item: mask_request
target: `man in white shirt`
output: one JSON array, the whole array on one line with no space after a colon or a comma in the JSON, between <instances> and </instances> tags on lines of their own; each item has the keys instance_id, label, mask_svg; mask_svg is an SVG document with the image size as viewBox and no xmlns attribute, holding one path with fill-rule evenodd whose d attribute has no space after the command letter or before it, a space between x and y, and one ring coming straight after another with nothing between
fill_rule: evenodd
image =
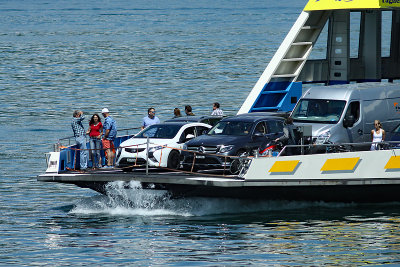
<instances>
[{"instance_id":1,"label":"man in white shirt","mask_svg":"<svg viewBox=\"0 0 400 267\"><path fill-rule=\"evenodd\" d=\"M218 102L214 102L216 103L213 103L213 110L211 114L213 116L223 116L223 112L220 108L220 104Z\"/></svg>"}]
</instances>

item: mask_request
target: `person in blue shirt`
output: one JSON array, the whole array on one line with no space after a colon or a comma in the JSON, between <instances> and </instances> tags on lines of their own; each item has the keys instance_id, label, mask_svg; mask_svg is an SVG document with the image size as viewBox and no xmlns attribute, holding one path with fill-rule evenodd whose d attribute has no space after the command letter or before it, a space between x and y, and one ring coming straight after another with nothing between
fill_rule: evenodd
<instances>
[{"instance_id":1,"label":"person in blue shirt","mask_svg":"<svg viewBox=\"0 0 400 267\"><path fill-rule=\"evenodd\" d=\"M151 125L160 123L159 117L155 116L155 109L153 108L149 108L148 111L148 116L144 117L142 121L142 125L141 128L142 130L147 127Z\"/></svg>"},{"instance_id":2,"label":"person in blue shirt","mask_svg":"<svg viewBox=\"0 0 400 267\"><path fill-rule=\"evenodd\" d=\"M103 126L103 137L102 141L103 149L105 149L105 153L107 161L107 166L104 167L106 168L110 168L112 167L114 163L115 153L114 139L116 138L117 132L117 126L115 120L109 115L109 111L106 107L102 109L102 114L105 119Z\"/></svg>"},{"instance_id":3,"label":"person in blue shirt","mask_svg":"<svg viewBox=\"0 0 400 267\"><path fill-rule=\"evenodd\" d=\"M78 148L80 151L80 169L83 170L87 169L87 157L88 159L87 153L86 140L85 136L86 132L82 123L85 118L82 111L80 110L75 110L73 114L73 117L71 125Z\"/></svg>"}]
</instances>

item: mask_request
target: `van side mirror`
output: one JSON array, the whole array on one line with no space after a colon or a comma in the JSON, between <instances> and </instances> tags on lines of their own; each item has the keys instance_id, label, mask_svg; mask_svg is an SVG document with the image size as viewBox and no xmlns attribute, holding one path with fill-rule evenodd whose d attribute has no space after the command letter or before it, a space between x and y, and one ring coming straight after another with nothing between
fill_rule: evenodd
<instances>
[{"instance_id":1,"label":"van side mirror","mask_svg":"<svg viewBox=\"0 0 400 267\"><path fill-rule=\"evenodd\" d=\"M343 121L343 125L345 128L352 127L354 124L355 120L353 115L346 115Z\"/></svg>"}]
</instances>

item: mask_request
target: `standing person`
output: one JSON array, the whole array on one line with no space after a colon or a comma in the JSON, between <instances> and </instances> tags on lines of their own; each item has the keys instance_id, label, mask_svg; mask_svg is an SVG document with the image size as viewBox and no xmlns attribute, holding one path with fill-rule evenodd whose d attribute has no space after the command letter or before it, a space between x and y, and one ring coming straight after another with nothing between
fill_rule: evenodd
<instances>
[{"instance_id":1,"label":"standing person","mask_svg":"<svg viewBox=\"0 0 400 267\"><path fill-rule=\"evenodd\" d=\"M102 109L102 114L105 119L103 127L103 137L102 141L103 149L105 149L105 153L107 161L107 166L104 167L109 168L113 166L115 155L115 149L114 144L113 142L117 134L117 126L115 120L109 115L109 111L106 107Z\"/></svg>"},{"instance_id":2,"label":"standing person","mask_svg":"<svg viewBox=\"0 0 400 267\"><path fill-rule=\"evenodd\" d=\"M216 103L213 103L213 110L211 114L213 116L223 116L223 112L220 108L220 104L218 102L214 102Z\"/></svg>"},{"instance_id":3,"label":"standing person","mask_svg":"<svg viewBox=\"0 0 400 267\"><path fill-rule=\"evenodd\" d=\"M371 130L371 142L375 142L371 145L370 151L377 150L379 149L379 142L383 142L385 138L385 130L382 129L382 125L380 121L379 120L375 120L374 123L375 129Z\"/></svg>"},{"instance_id":4,"label":"standing person","mask_svg":"<svg viewBox=\"0 0 400 267\"><path fill-rule=\"evenodd\" d=\"M185 108L185 112L187 116L194 116L196 115L192 113L192 107L190 105L186 105Z\"/></svg>"},{"instance_id":5,"label":"standing person","mask_svg":"<svg viewBox=\"0 0 400 267\"><path fill-rule=\"evenodd\" d=\"M159 117L155 116L155 109L151 107L151 108L148 109L148 114L147 116L143 118L142 123L141 129L143 130L145 128L151 125L160 123Z\"/></svg>"},{"instance_id":6,"label":"standing person","mask_svg":"<svg viewBox=\"0 0 400 267\"><path fill-rule=\"evenodd\" d=\"M174 108L174 117L172 118L177 118L182 116L179 108Z\"/></svg>"},{"instance_id":7,"label":"standing person","mask_svg":"<svg viewBox=\"0 0 400 267\"><path fill-rule=\"evenodd\" d=\"M284 135L274 140L276 141L280 141L285 145L296 145L297 143L296 137L294 133L296 127L293 124L293 119L290 117L289 117L285 119L285 127L284 125L283 131ZM287 147L285 150L285 154L288 155L288 156L293 155L296 150L296 148L292 147Z\"/></svg>"},{"instance_id":8,"label":"standing person","mask_svg":"<svg viewBox=\"0 0 400 267\"><path fill-rule=\"evenodd\" d=\"M87 169L87 152L86 147L85 130L83 125L82 122L85 118L82 111L80 110L75 110L73 114L73 117L71 125L78 148L80 151L80 169L83 170Z\"/></svg>"},{"instance_id":9,"label":"standing person","mask_svg":"<svg viewBox=\"0 0 400 267\"><path fill-rule=\"evenodd\" d=\"M101 166L101 157L100 153L101 149L101 135L103 130L103 126L101 122L101 120L98 114L94 114L91 118L90 122L89 123L89 128L87 132L87 135L88 133L90 137L90 141L91 157L93 166L92 167L93 169L97 168Z\"/></svg>"}]
</instances>

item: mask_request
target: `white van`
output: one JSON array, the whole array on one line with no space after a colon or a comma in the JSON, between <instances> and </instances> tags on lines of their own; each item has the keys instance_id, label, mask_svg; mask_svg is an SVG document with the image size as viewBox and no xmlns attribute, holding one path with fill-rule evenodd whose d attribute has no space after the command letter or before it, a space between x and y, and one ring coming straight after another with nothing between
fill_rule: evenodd
<instances>
[{"instance_id":1,"label":"white van","mask_svg":"<svg viewBox=\"0 0 400 267\"><path fill-rule=\"evenodd\" d=\"M351 84L313 87L306 91L297 104L291 114L295 125L311 125L312 129L313 143L317 144L332 143L348 143L371 142L371 130L374 129L374 120L380 120L383 128L386 132L386 140L390 140L392 131L400 122L400 84L384 83L359 83Z\"/></svg>"}]
</instances>

